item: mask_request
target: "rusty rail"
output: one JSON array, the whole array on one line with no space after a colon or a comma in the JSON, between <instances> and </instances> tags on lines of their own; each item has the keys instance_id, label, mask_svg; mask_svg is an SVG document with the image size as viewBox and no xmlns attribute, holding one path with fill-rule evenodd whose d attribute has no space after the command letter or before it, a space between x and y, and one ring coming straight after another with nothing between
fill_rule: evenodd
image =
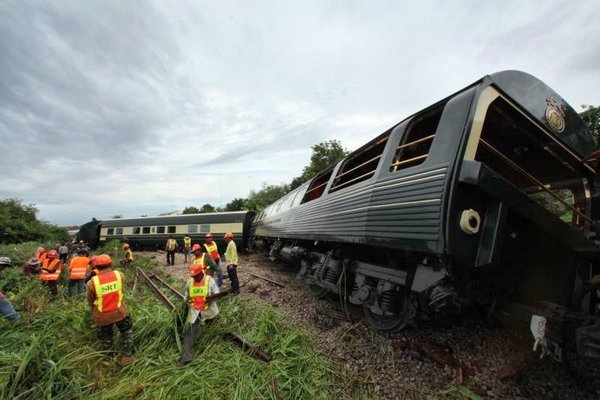
<instances>
[{"instance_id":1,"label":"rusty rail","mask_svg":"<svg viewBox=\"0 0 600 400\"><path fill-rule=\"evenodd\" d=\"M234 332L227 333L227 337L244 350L245 350L252 356L265 362L270 362L272 359L268 354L251 344L247 341L239 334Z\"/></svg>"},{"instance_id":2,"label":"rusty rail","mask_svg":"<svg viewBox=\"0 0 600 400\"><path fill-rule=\"evenodd\" d=\"M176 306L165 296L145 273L140 267L137 267L137 271L140 276L144 279L149 287L159 300L172 311L176 310Z\"/></svg>"},{"instance_id":3,"label":"rusty rail","mask_svg":"<svg viewBox=\"0 0 600 400\"><path fill-rule=\"evenodd\" d=\"M253 273L249 273L250 275L266 281L281 287L284 288L287 286L283 284L265 277Z\"/></svg>"},{"instance_id":4,"label":"rusty rail","mask_svg":"<svg viewBox=\"0 0 600 400\"><path fill-rule=\"evenodd\" d=\"M155 279L165 286L166 287L174 294L182 300L184 299L184 295L180 292L174 288L169 284L163 280L155 274L153 274L148 277L151 279Z\"/></svg>"}]
</instances>

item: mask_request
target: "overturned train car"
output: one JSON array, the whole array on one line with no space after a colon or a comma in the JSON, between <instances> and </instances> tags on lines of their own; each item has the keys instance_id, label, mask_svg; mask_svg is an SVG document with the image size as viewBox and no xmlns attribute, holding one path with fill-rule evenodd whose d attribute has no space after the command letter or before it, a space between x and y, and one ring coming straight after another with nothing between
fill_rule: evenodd
<instances>
[{"instance_id":1,"label":"overturned train car","mask_svg":"<svg viewBox=\"0 0 600 400\"><path fill-rule=\"evenodd\" d=\"M259 213L253 223L253 246L301 267L300 272L317 295L332 291L353 304L362 305L367 318L377 330L395 331L417 317L431 320L451 318L471 307L493 308L507 302L523 304L540 332L537 340L557 359L565 349L593 358L600 358L600 298L596 285L600 272L597 230L600 217L600 192L596 163L591 156L597 147L594 139L576 112L556 93L537 78L519 71L503 71L485 77L468 87L407 118Z\"/></svg>"}]
</instances>

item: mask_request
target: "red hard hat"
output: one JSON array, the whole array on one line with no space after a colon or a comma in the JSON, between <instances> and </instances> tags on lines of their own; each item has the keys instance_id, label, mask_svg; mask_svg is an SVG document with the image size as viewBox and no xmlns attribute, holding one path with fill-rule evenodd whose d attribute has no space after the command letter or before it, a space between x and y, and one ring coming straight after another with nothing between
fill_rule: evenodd
<instances>
[{"instance_id":1,"label":"red hard hat","mask_svg":"<svg viewBox=\"0 0 600 400\"><path fill-rule=\"evenodd\" d=\"M232 238L234 237L232 232L226 232L224 236L224 238L234 239Z\"/></svg>"},{"instance_id":2,"label":"red hard hat","mask_svg":"<svg viewBox=\"0 0 600 400\"><path fill-rule=\"evenodd\" d=\"M50 250L48 253L48 258L54 258L58 257L58 252L55 250Z\"/></svg>"},{"instance_id":3,"label":"red hard hat","mask_svg":"<svg viewBox=\"0 0 600 400\"><path fill-rule=\"evenodd\" d=\"M196 276L197 275L202 272L204 272L204 270L200 264L192 264L189 269L189 273L190 277Z\"/></svg>"},{"instance_id":4,"label":"red hard hat","mask_svg":"<svg viewBox=\"0 0 600 400\"><path fill-rule=\"evenodd\" d=\"M192 252L201 251L201 246L198 244L194 244L192 247Z\"/></svg>"},{"instance_id":5,"label":"red hard hat","mask_svg":"<svg viewBox=\"0 0 600 400\"><path fill-rule=\"evenodd\" d=\"M89 264L93 266L95 266L96 262L96 260L98 256L93 256L89 258Z\"/></svg>"},{"instance_id":6,"label":"red hard hat","mask_svg":"<svg viewBox=\"0 0 600 400\"><path fill-rule=\"evenodd\" d=\"M95 266L107 266L112 264L112 259L109 255L105 254L100 254L102 255L95 256L94 263Z\"/></svg>"}]
</instances>

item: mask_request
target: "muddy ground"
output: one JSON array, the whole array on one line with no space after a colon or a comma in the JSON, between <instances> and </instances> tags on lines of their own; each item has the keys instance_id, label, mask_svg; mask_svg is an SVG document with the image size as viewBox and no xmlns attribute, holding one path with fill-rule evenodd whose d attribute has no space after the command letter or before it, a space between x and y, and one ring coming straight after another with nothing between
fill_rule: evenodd
<instances>
[{"instance_id":1,"label":"muddy ground","mask_svg":"<svg viewBox=\"0 0 600 400\"><path fill-rule=\"evenodd\" d=\"M600 399L600 370L586 371L586 375L571 367L571 363L558 363L549 359L541 359L530 350L533 342L529 332L491 325L481 316L473 316L446 328L423 325L408 328L397 334L380 334L373 331L362 317L361 310L354 308L344 308L335 298L320 300L312 297L304 283L296 278L297 271L283 263L270 260L260 254L241 255L238 275L243 287L240 296L254 299L278 308L290 323L312 329L315 333L316 348L345 372L352 384L348 390L361 396L369 395L386 399L465 398L532 399ZM187 268L182 254L176 254L176 265L167 268L165 254L151 253L156 261L168 273L184 281L187 277ZM264 277L280 284L269 282ZM226 279L224 288L230 283Z\"/></svg>"}]
</instances>

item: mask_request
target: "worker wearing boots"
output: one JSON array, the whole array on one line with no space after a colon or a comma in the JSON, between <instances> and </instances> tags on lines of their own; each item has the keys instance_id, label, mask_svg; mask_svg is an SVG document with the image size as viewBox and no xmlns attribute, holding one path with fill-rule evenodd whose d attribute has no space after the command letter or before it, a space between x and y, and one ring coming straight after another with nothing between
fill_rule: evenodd
<instances>
[{"instance_id":1,"label":"worker wearing boots","mask_svg":"<svg viewBox=\"0 0 600 400\"><path fill-rule=\"evenodd\" d=\"M184 327L184 339L183 354L181 360L181 365L185 365L191 361L193 354L193 346L196 338L196 334L198 326L206 321L211 321L218 315L219 311L216 302L207 301L207 297L214 295L219 293L219 289L212 277L205 273L206 269L206 265L202 261L192 265L189 272L190 278L188 281L185 300L189 302L188 312Z\"/></svg>"},{"instance_id":2,"label":"worker wearing boots","mask_svg":"<svg viewBox=\"0 0 600 400\"><path fill-rule=\"evenodd\" d=\"M131 318L128 316L127 309L124 298L124 292L125 282L124 275L119 271L112 271L112 259L108 254L103 254L95 257L94 261L95 267L99 272L86 284L88 302L92 308L92 318L97 326L98 339L106 349L112 348L113 334L113 325L116 325L120 332L122 337L123 349L123 355L121 359L121 364L128 364L134 361L133 352L133 326Z\"/></svg>"}]
</instances>

